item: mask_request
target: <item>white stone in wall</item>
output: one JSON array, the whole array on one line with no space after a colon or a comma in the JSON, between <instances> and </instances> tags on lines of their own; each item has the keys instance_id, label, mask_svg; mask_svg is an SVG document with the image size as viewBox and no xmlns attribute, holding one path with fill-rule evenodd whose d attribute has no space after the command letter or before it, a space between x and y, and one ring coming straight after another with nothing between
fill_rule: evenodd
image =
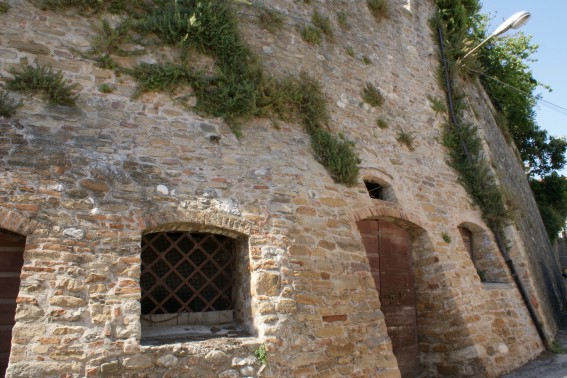
<instances>
[{"instance_id":1,"label":"white stone in wall","mask_svg":"<svg viewBox=\"0 0 567 378\"><path fill-rule=\"evenodd\" d=\"M68 228L63 231L63 235L70 238L75 239L81 239L83 238L85 233L84 230L76 228Z\"/></svg>"},{"instance_id":2,"label":"white stone in wall","mask_svg":"<svg viewBox=\"0 0 567 378\"><path fill-rule=\"evenodd\" d=\"M219 210L233 215L241 215L238 202L234 199L223 199L219 200L214 200L212 203L213 207L214 207Z\"/></svg>"},{"instance_id":3,"label":"white stone in wall","mask_svg":"<svg viewBox=\"0 0 567 378\"><path fill-rule=\"evenodd\" d=\"M255 370L252 366L246 366L240 369L240 373L244 376L250 376L250 377L254 376Z\"/></svg>"},{"instance_id":4,"label":"white stone in wall","mask_svg":"<svg viewBox=\"0 0 567 378\"><path fill-rule=\"evenodd\" d=\"M232 367L242 367L247 365L251 365L255 363L257 361L253 358L249 357L246 358L236 357L232 359Z\"/></svg>"},{"instance_id":5,"label":"white stone in wall","mask_svg":"<svg viewBox=\"0 0 567 378\"><path fill-rule=\"evenodd\" d=\"M156 189L157 193L164 195L168 195L169 193L169 189L164 185L160 185L162 184L158 185L157 185Z\"/></svg>"},{"instance_id":6,"label":"white stone in wall","mask_svg":"<svg viewBox=\"0 0 567 378\"><path fill-rule=\"evenodd\" d=\"M206 360L214 366L222 364L228 357L228 355L222 351L218 350L212 350L212 351L208 353L205 357Z\"/></svg>"},{"instance_id":7,"label":"white stone in wall","mask_svg":"<svg viewBox=\"0 0 567 378\"><path fill-rule=\"evenodd\" d=\"M52 185L48 187L48 189L53 190L59 192L63 191L65 189L64 185L60 184L55 184L57 185Z\"/></svg>"}]
</instances>

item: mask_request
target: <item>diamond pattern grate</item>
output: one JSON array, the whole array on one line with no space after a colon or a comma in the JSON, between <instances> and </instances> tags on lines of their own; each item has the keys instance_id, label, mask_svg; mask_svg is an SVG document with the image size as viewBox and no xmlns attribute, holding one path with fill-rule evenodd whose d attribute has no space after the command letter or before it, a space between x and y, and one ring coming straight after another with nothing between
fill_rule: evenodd
<instances>
[{"instance_id":1,"label":"diamond pattern grate","mask_svg":"<svg viewBox=\"0 0 567 378\"><path fill-rule=\"evenodd\" d=\"M141 304L142 308L142 314L167 314L185 312L198 312L231 310L233 306L231 295L233 282L234 252L234 240L225 236L212 234L181 232L162 232L144 235L142 241L142 271L140 281L142 292Z\"/></svg>"}]
</instances>

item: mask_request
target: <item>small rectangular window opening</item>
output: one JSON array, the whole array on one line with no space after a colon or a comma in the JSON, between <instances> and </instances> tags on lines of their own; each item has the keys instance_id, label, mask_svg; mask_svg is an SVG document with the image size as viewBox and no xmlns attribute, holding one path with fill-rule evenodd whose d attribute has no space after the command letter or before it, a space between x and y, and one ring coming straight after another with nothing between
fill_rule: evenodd
<instances>
[{"instance_id":1,"label":"small rectangular window opening","mask_svg":"<svg viewBox=\"0 0 567 378\"><path fill-rule=\"evenodd\" d=\"M380 185L374 182L368 181L364 181L370 197L376 199L383 199L383 187Z\"/></svg>"},{"instance_id":2,"label":"small rectangular window opening","mask_svg":"<svg viewBox=\"0 0 567 378\"><path fill-rule=\"evenodd\" d=\"M202 340L214 337L237 337L243 334L236 329L234 313L236 309L234 297L236 241L226 236L206 233L174 232L160 232L143 235L141 258L142 262L140 282L142 293L141 299L142 339L145 344L154 345L172 340Z\"/></svg>"}]
</instances>

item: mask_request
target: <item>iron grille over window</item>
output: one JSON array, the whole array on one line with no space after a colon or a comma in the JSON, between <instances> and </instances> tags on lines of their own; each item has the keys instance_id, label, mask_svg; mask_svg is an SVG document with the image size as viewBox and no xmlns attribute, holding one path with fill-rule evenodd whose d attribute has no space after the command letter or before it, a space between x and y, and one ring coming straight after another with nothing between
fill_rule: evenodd
<instances>
[{"instance_id":1,"label":"iron grille over window","mask_svg":"<svg viewBox=\"0 0 567 378\"><path fill-rule=\"evenodd\" d=\"M233 306L232 296L234 257L234 242L231 238L220 235L200 233L178 232L160 232L144 235L142 241L142 272L140 280L142 292L141 306L143 314L167 314L187 312L198 312L232 310Z\"/></svg>"}]
</instances>

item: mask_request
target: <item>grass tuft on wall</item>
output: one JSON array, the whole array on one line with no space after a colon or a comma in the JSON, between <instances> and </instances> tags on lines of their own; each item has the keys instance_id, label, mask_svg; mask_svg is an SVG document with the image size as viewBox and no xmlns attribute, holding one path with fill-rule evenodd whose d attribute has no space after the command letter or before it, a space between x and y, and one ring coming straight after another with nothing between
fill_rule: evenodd
<instances>
[{"instance_id":1,"label":"grass tuft on wall","mask_svg":"<svg viewBox=\"0 0 567 378\"><path fill-rule=\"evenodd\" d=\"M42 92L45 98L50 104L54 104L68 106L75 106L76 100L76 95L72 92L77 85L70 85L66 83L61 71L55 71L49 66L43 66L39 65L33 66L27 65L21 70L11 69L10 72L14 77L6 82L6 89L28 93L33 93Z\"/></svg>"}]
</instances>

